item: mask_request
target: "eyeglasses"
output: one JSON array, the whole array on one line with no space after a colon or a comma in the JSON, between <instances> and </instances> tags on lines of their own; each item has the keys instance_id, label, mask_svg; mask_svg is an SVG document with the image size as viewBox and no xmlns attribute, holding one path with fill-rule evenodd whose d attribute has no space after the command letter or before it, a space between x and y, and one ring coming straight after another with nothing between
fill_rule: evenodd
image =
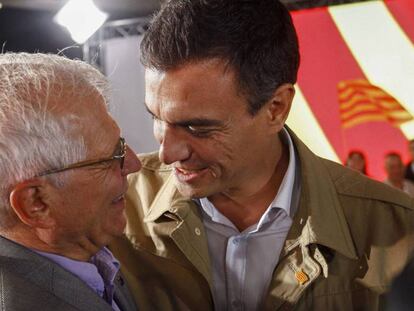
<instances>
[{"instance_id":1,"label":"eyeglasses","mask_svg":"<svg viewBox=\"0 0 414 311\"><path fill-rule=\"evenodd\" d=\"M117 151L114 152L119 154L115 154L111 157L94 160L83 161L66 166L62 168L52 169L42 172L35 177L39 177L47 175L61 172L73 169L80 168L88 166L91 166L107 162L110 162L115 160L119 160L121 170L123 169L127 146L123 137L120 137L119 141L119 145L116 150Z\"/></svg>"}]
</instances>

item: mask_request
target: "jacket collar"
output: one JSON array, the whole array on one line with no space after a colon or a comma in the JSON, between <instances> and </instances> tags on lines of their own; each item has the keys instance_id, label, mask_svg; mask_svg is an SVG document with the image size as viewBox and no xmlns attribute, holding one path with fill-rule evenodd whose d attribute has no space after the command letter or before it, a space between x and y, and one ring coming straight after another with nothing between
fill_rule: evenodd
<instances>
[{"instance_id":1,"label":"jacket collar","mask_svg":"<svg viewBox=\"0 0 414 311\"><path fill-rule=\"evenodd\" d=\"M305 144L286 126L298 154L301 176L301 192L299 206L295 216L285 244L285 249L286 253L300 238L302 244L306 245L315 243L323 245L353 259L357 258L356 250L349 230L343 210L340 204L334 182L324 162L307 148ZM173 173L171 174L155 198L148 213L144 219L147 222L153 222L166 212L170 212L176 214L183 220L190 210L198 208L194 202L183 197L178 191L175 185Z\"/></svg>"},{"instance_id":2,"label":"jacket collar","mask_svg":"<svg viewBox=\"0 0 414 311\"><path fill-rule=\"evenodd\" d=\"M347 257L357 259L357 253L346 220L343 210L338 198L338 194L332 177L324 161L309 150L303 142L287 127L296 148L299 158L301 170L301 191L299 207L286 241L286 247L288 248L300 237L302 243L306 245L314 243L322 245L339 252Z\"/></svg>"},{"instance_id":3,"label":"jacket collar","mask_svg":"<svg viewBox=\"0 0 414 311\"><path fill-rule=\"evenodd\" d=\"M176 188L173 174L171 174L166 181L156 196L147 214L144 218L144 222L154 222L163 215L169 213L174 214L174 218L179 218L178 224L169 234L170 238L175 242L178 247L187 258L198 270L205 278L212 289L212 283L210 257L209 257L206 233L202 222L202 218L198 206L191 200L182 196Z\"/></svg>"},{"instance_id":4,"label":"jacket collar","mask_svg":"<svg viewBox=\"0 0 414 311\"><path fill-rule=\"evenodd\" d=\"M194 202L182 196L175 185L174 176L172 173L158 192L155 198L152 203L150 208L144 219L145 222L153 222L163 215L164 213L169 212L177 215L184 220L191 207L196 207Z\"/></svg>"}]
</instances>

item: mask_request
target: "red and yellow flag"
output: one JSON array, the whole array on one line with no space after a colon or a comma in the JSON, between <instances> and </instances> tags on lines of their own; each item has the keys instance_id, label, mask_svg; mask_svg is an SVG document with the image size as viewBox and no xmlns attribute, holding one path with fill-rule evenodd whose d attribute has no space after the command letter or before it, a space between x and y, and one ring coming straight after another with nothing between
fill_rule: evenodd
<instances>
[{"instance_id":1,"label":"red and yellow flag","mask_svg":"<svg viewBox=\"0 0 414 311\"><path fill-rule=\"evenodd\" d=\"M371 84L370 82L364 79L340 81L337 87L341 121L343 128L349 128L363 123L379 121L388 122L393 126L397 127L406 122L413 120L413 118L402 106L395 98L379 87Z\"/></svg>"},{"instance_id":2,"label":"red and yellow flag","mask_svg":"<svg viewBox=\"0 0 414 311\"><path fill-rule=\"evenodd\" d=\"M312 150L323 157L342 162L351 149L363 150L368 159L368 171L371 176L381 180L385 179L384 168L384 155L390 151L396 151L402 154L405 161L409 159L406 140L414 138L414 120L410 119L414 112L414 0L374 0L348 4L292 12L295 26L298 32L301 55L301 63L294 101L287 123Z\"/></svg>"}]
</instances>

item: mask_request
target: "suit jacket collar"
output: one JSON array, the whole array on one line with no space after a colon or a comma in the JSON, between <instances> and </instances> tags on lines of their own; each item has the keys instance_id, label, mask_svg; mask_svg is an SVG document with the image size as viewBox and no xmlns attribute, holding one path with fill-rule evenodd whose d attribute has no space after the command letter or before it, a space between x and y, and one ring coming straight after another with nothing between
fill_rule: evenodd
<instances>
[{"instance_id":1,"label":"suit jacket collar","mask_svg":"<svg viewBox=\"0 0 414 311\"><path fill-rule=\"evenodd\" d=\"M111 311L112 307L109 305L87 285L77 277L50 260L12 241L0 236L0 254L4 267L26 279L46 291L51 293L67 303L80 310L89 311L95 310L97 311L106 310ZM135 310L128 301L124 294L116 285L115 298L121 310ZM116 283L122 282L118 277Z\"/></svg>"}]
</instances>

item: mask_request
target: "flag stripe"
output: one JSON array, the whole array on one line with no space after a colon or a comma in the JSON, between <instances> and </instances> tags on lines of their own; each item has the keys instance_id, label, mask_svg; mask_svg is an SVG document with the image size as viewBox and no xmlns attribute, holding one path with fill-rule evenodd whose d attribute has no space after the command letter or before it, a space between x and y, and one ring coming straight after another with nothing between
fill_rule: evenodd
<instances>
[{"instance_id":1,"label":"flag stripe","mask_svg":"<svg viewBox=\"0 0 414 311\"><path fill-rule=\"evenodd\" d=\"M338 94L338 98L341 103L343 102L347 102L356 98L365 97L368 95L369 97L374 98L381 101L394 102L396 102L395 99L388 95L384 95L385 93L381 91L377 90L379 91L371 91L367 92L355 91L351 93L348 92L347 94L342 93L342 92Z\"/></svg>"},{"instance_id":2,"label":"flag stripe","mask_svg":"<svg viewBox=\"0 0 414 311\"><path fill-rule=\"evenodd\" d=\"M378 89L378 88L371 84L361 83L357 83L353 82L348 83L342 82L344 83L340 83L338 89L340 91L344 91L348 89L354 89L356 88L366 90L370 90L374 91Z\"/></svg>"},{"instance_id":3,"label":"flag stripe","mask_svg":"<svg viewBox=\"0 0 414 311\"><path fill-rule=\"evenodd\" d=\"M389 95L383 95L386 94L383 90L377 88L363 91L363 90L357 87L355 88L349 88L339 91L339 99L342 100L346 100L350 98L352 98L352 96L369 93L371 97L382 98L393 98Z\"/></svg>"},{"instance_id":4,"label":"flag stripe","mask_svg":"<svg viewBox=\"0 0 414 311\"><path fill-rule=\"evenodd\" d=\"M390 112L387 112L387 117L395 123L400 123L408 121L413 120L413 118L412 116L407 114L406 111L394 111Z\"/></svg>"},{"instance_id":5,"label":"flag stripe","mask_svg":"<svg viewBox=\"0 0 414 311\"><path fill-rule=\"evenodd\" d=\"M345 145L343 139L340 119L338 98L337 93L337 85L339 81L360 78L365 78L362 73L339 34L326 8L319 8L307 11L297 11L292 14L294 22L298 32L302 60L298 78L298 83L314 114L330 142L340 158L344 159L346 155ZM338 62L337 55L341 55L341 62Z\"/></svg>"},{"instance_id":6,"label":"flag stripe","mask_svg":"<svg viewBox=\"0 0 414 311\"><path fill-rule=\"evenodd\" d=\"M385 117L381 115L376 114L374 115L362 115L356 118L350 119L352 120L346 121L342 125L346 128L350 128L355 126L361 124L368 122L382 121L382 122L386 120L386 118Z\"/></svg>"},{"instance_id":7,"label":"flag stripe","mask_svg":"<svg viewBox=\"0 0 414 311\"><path fill-rule=\"evenodd\" d=\"M352 128L342 130L341 125L337 88L339 82L357 79L367 79L344 41L326 8L303 11L297 11L292 14L294 22L298 32L302 58L298 81L300 88L320 126L331 144L340 158L344 159L348 151L352 149L358 149L367 151L369 171L373 176L380 179L384 177L383 168L383 155L389 150L406 150L406 141L400 130L385 122L364 123ZM307 128L306 123L299 123L295 126L305 132ZM404 130L414 128L403 124ZM313 134L311 128L306 135Z\"/></svg>"},{"instance_id":8,"label":"flag stripe","mask_svg":"<svg viewBox=\"0 0 414 311\"><path fill-rule=\"evenodd\" d=\"M351 116L349 117L345 117L341 118L342 122L348 122L355 118L356 120L358 117L365 116L370 116L375 117L376 120L387 120L387 116L385 114L381 114L376 110L368 110L364 111L356 112Z\"/></svg>"},{"instance_id":9,"label":"flag stripe","mask_svg":"<svg viewBox=\"0 0 414 311\"><path fill-rule=\"evenodd\" d=\"M322 157L329 159L333 161L339 162L341 161L325 135L314 115L311 110L298 85L296 85L296 93L288 119L287 123L291 128L304 142L311 149L317 154Z\"/></svg>"},{"instance_id":10,"label":"flag stripe","mask_svg":"<svg viewBox=\"0 0 414 311\"><path fill-rule=\"evenodd\" d=\"M412 94L414 67L414 46L395 21L394 17L390 13L385 4L381 1L370 1L351 5L333 6L329 8L330 13L348 46L362 69L369 80L373 84L381 87L388 93L397 99L409 113L414 114L414 98Z\"/></svg>"},{"instance_id":11,"label":"flag stripe","mask_svg":"<svg viewBox=\"0 0 414 311\"><path fill-rule=\"evenodd\" d=\"M351 114L345 115L341 117L341 121L344 123L351 121L353 118L357 118L363 115L375 116L379 116L376 120L382 119L380 120L387 120L391 122L391 124L395 125L397 123L401 123L406 121L411 120L411 117L401 113L379 113L378 110L372 109L366 109L368 110L355 111L355 112Z\"/></svg>"},{"instance_id":12,"label":"flag stripe","mask_svg":"<svg viewBox=\"0 0 414 311\"><path fill-rule=\"evenodd\" d=\"M400 27L408 37L413 44L414 42L414 0L385 0L385 4L389 10Z\"/></svg>"},{"instance_id":13,"label":"flag stripe","mask_svg":"<svg viewBox=\"0 0 414 311\"><path fill-rule=\"evenodd\" d=\"M340 108L341 114L356 108L357 107L365 106L369 106L373 105L379 109L385 110L388 111L405 111L396 101L392 102L387 102L383 101L383 102L377 100L369 99L361 97L346 103L341 103Z\"/></svg>"},{"instance_id":14,"label":"flag stripe","mask_svg":"<svg viewBox=\"0 0 414 311\"><path fill-rule=\"evenodd\" d=\"M343 120L351 117L361 112L373 112L381 114L381 111L376 105L372 104L371 105L367 105L361 106L356 107L350 110L345 111L341 111L341 120Z\"/></svg>"}]
</instances>

